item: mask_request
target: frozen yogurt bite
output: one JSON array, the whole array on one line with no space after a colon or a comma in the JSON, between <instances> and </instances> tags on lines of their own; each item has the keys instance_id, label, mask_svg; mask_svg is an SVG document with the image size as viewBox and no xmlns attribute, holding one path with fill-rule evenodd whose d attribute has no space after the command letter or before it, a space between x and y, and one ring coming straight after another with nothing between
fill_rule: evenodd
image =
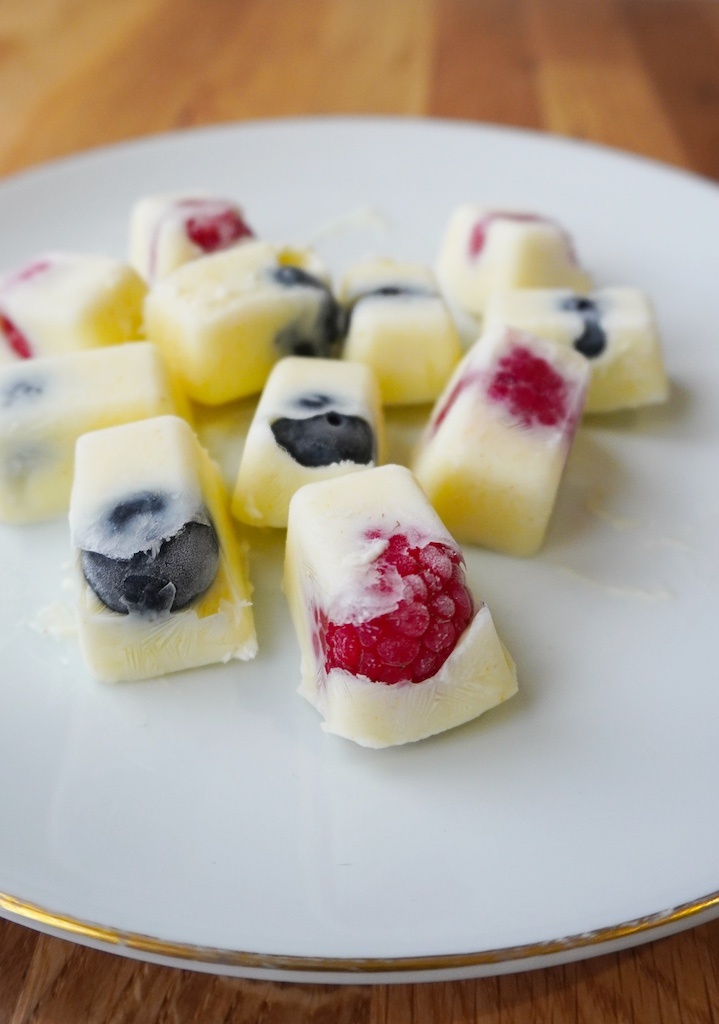
<instances>
[{"instance_id":1,"label":"frozen yogurt bite","mask_svg":"<svg viewBox=\"0 0 719 1024\"><path fill-rule=\"evenodd\" d=\"M588 360L591 373L585 412L608 412L662 402L668 397L669 387L655 315L649 299L639 288L625 287L605 287L586 295L566 289L514 289L492 295L486 306L485 327L508 326L533 333L573 348Z\"/></svg>"},{"instance_id":2,"label":"frozen yogurt bite","mask_svg":"<svg viewBox=\"0 0 719 1024\"><path fill-rule=\"evenodd\" d=\"M39 256L32 261L0 277L0 364L133 340L141 336L143 300L147 289L141 277L128 265L109 256L64 252L53 252Z\"/></svg>"},{"instance_id":3,"label":"frozen yogurt bite","mask_svg":"<svg viewBox=\"0 0 719 1024\"><path fill-rule=\"evenodd\" d=\"M202 192L161 194L142 197L133 206L130 219L130 262L143 277L151 282L163 277L185 263L200 256L220 251L254 236L253 230L247 223L242 209L231 200Z\"/></svg>"},{"instance_id":4,"label":"frozen yogurt bite","mask_svg":"<svg viewBox=\"0 0 719 1024\"><path fill-rule=\"evenodd\" d=\"M219 472L183 418L163 416L83 434L77 442L69 521L73 548L80 644L89 670L99 680L113 682L145 678L232 659L248 660L256 656L257 646L245 555L236 537L224 485Z\"/></svg>"},{"instance_id":5,"label":"frozen yogurt bite","mask_svg":"<svg viewBox=\"0 0 719 1024\"><path fill-rule=\"evenodd\" d=\"M288 355L328 357L336 353L344 328L344 315L332 292L324 266L310 249L298 250L252 239L228 249L186 263L153 285L145 302L145 326L147 337L158 345L189 397L201 404L217 405L260 392L277 360Z\"/></svg>"},{"instance_id":6,"label":"frozen yogurt bite","mask_svg":"<svg viewBox=\"0 0 719 1024\"><path fill-rule=\"evenodd\" d=\"M0 366L0 521L17 524L42 521L67 513L72 483L75 446L78 437L87 432L135 420L186 411L182 397L173 387L157 349L149 342L134 342L52 356Z\"/></svg>"},{"instance_id":7,"label":"frozen yogurt bite","mask_svg":"<svg viewBox=\"0 0 719 1024\"><path fill-rule=\"evenodd\" d=\"M428 404L437 398L462 355L461 339L451 313L439 292L433 273L422 264L404 263L385 258L357 264L347 271L340 285L339 296L347 312L348 324L343 350L343 359L366 364L376 375L384 405Z\"/></svg>"},{"instance_id":8,"label":"frozen yogurt bite","mask_svg":"<svg viewBox=\"0 0 719 1024\"><path fill-rule=\"evenodd\" d=\"M515 666L498 636L488 607L473 596L467 584L462 553L408 469L397 465L388 465L301 487L290 501L284 584L301 650L300 693L317 708L324 720L325 730L369 747L382 747L416 741L467 722L511 696L517 689Z\"/></svg>"},{"instance_id":9,"label":"frozen yogurt bite","mask_svg":"<svg viewBox=\"0 0 719 1024\"><path fill-rule=\"evenodd\" d=\"M438 279L445 294L463 310L479 318L483 315L486 303L493 293L510 288L543 287L567 287L583 293L591 288L591 279L579 264L573 241L567 231L554 220L534 212L495 209L469 203L456 208L450 218L440 245L436 265Z\"/></svg>"},{"instance_id":10,"label":"frozen yogurt bite","mask_svg":"<svg viewBox=\"0 0 719 1024\"><path fill-rule=\"evenodd\" d=\"M544 538L574 436L583 409L589 374L589 363L580 353L558 343L501 326L486 331L468 352L436 405L416 451L412 469L443 521L460 542L482 545L512 555L528 556L537 553Z\"/></svg>"},{"instance_id":11,"label":"frozen yogurt bite","mask_svg":"<svg viewBox=\"0 0 719 1024\"><path fill-rule=\"evenodd\" d=\"M245 441L232 504L233 514L241 521L254 526L286 527L290 500L295 491L305 484L374 466L382 459L384 444L384 426L378 386L372 370L364 365L335 360L287 357L276 364L264 388Z\"/></svg>"}]
</instances>

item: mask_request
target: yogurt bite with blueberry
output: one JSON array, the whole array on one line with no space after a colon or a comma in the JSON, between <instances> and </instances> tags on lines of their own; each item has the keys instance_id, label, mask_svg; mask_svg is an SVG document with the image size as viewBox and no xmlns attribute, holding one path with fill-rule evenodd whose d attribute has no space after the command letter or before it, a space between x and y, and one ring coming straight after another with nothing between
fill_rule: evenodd
<instances>
[{"instance_id":1,"label":"yogurt bite with blueberry","mask_svg":"<svg viewBox=\"0 0 719 1024\"><path fill-rule=\"evenodd\" d=\"M289 357L276 364L263 391L247 435L238 473L232 506L233 514L242 522L256 526L286 527L290 499L299 488L308 483L349 473L378 464L382 459L384 444L383 416L377 382L371 369L364 365L335 360Z\"/></svg>"},{"instance_id":2,"label":"yogurt bite with blueberry","mask_svg":"<svg viewBox=\"0 0 719 1024\"><path fill-rule=\"evenodd\" d=\"M273 365L282 357L291 355L325 357L335 355L344 331L344 314L332 293L325 268L313 252L251 239L240 245L186 263L152 286L145 302L145 327L148 338L156 343L189 397L201 404L217 405L261 392Z\"/></svg>"},{"instance_id":3,"label":"yogurt bite with blueberry","mask_svg":"<svg viewBox=\"0 0 719 1024\"><path fill-rule=\"evenodd\" d=\"M669 385L662 354L659 332L651 303L643 292L634 287L606 287L585 295L566 289L515 289L493 295L486 304L485 323L486 328L502 325L524 330L572 348L588 359L591 375L585 408L585 412L608 412L662 402L668 397Z\"/></svg>"},{"instance_id":4,"label":"yogurt bite with blueberry","mask_svg":"<svg viewBox=\"0 0 719 1024\"><path fill-rule=\"evenodd\" d=\"M255 656L257 647L245 557L236 537L220 472L201 447L187 421L174 416L163 416L86 433L77 442L69 521L74 552L78 626L81 647L90 672L100 680L112 682L146 678L231 659L249 660Z\"/></svg>"}]
</instances>

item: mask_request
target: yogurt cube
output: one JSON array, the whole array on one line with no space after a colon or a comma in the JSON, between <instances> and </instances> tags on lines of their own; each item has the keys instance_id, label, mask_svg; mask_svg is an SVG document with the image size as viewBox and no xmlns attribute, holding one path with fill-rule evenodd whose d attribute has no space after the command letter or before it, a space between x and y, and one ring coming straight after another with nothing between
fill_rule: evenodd
<instances>
[{"instance_id":1,"label":"yogurt cube","mask_svg":"<svg viewBox=\"0 0 719 1024\"><path fill-rule=\"evenodd\" d=\"M23 359L52 355L136 339L141 334L142 306L146 290L146 284L130 266L108 256L68 253L49 253L0 278L0 365Z\"/></svg>"},{"instance_id":2,"label":"yogurt cube","mask_svg":"<svg viewBox=\"0 0 719 1024\"><path fill-rule=\"evenodd\" d=\"M344 359L363 363L371 367L377 376L383 403L389 405L426 403L436 400L462 355L462 346L458 331L448 307L439 293L432 272L421 265L399 263L386 259L361 264L348 271L340 285L340 298L348 312L349 321L343 352Z\"/></svg>"},{"instance_id":3,"label":"yogurt cube","mask_svg":"<svg viewBox=\"0 0 719 1024\"><path fill-rule=\"evenodd\" d=\"M487 605L474 599L466 583L462 553L408 469L393 464L307 485L296 492L290 503L284 584L301 649L301 695L316 707L324 719L324 730L369 747L381 747L419 740L471 720L517 692L515 665L500 641Z\"/></svg>"},{"instance_id":4,"label":"yogurt cube","mask_svg":"<svg viewBox=\"0 0 719 1024\"><path fill-rule=\"evenodd\" d=\"M148 339L157 343L188 396L201 404L216 405L260 392L275 362L284 355L328 356L333 354L341 336L344 322L342 312L330 290L325 270L310 250L295 250L256 239L185 264L151 287L145 305L145 326Z\"/></svg>"},{"instance_id":5,"label":"yogurt cube","mask_svg":"<svg viewBox=\"0 0 719 1024\"><path fill-rule=\"evenodd\" d=\"M589 375L589 361L569 347L501 326L485 332L466 355L434 409L413 461L414 472L443 521L460 542L474 543L515 555L529 556L539 549L544 537L577 424L581 416Z\"/></svg>"},{"instance_id":6,"label":"yogurt cube","mask_svg":"<svg viewBox=\"0 0 719 1024\"><path fill-rule=\"evenodd\" d=\"M488 299L493 292L510 288L545 287L567 287L581 292L591 289L591 279L579 265L572 241L565 229L551 219L533 213L492 209L473 204L465 204L456 209L449 220L438 254L436 269L439 282L447 297L464 311L481 318Z\"/></svg>"},{"instance_id":7,"label":"yogurt cube","mask_svg":"<svg viewBox=\"0 0 719 1024\"><path fill-rule=\"evenodd\" d=\"M163 416L83 434L77 442L74 480L70 505L70 529L75 558L79 636L88 669L98 679L111 682L144 678L232 659L251 660L257 649L250 586L244 555L236 537L222 477L185 420L172 416Z\"/></svg>"},{"instance_id":8,"label":"yogurt cube","mask_svg":"<svg viewBox=\"0 0 719 1024\"><path fill-rule=\"evenodd\" d=\"M240 521L257 526L286 527L290 498L301 485L374 466L381 460L383 445L383 418L376 378L367 366L335 360L288 357L275 365L263 391L247 435L238 473L232 508L233 513Z\"/></svg>"},{"instance_id":9,"label":"yogurt cube","mask_svg":"<svg viewBox=\"0 0 719 1024\"><path fill-rule=\"evenodd\" d=\"M49 519L67 512L72 482L75 442L82 433L121 423L181 411L182 399L175 396L159 353L149 342L127 344L70 353L0 367L0 520L10 523L26 523Z\"/></svg>"},{"instance_id":10,"label":"yogurt cube","mask_svg":"<svg viewBox=\"0 0 719 1024\"><path fill-rule=\"evenodd\" d=\"M669 386L662 356L659 333L650 301L639 289L630 287L614 287L598 290L589 295L580 295L568 289L518 289L492 295L487 303L484 326L508 325L574 348L588 359L591 369L590 383L585 408L585 412L604 412L661 402L668 397Z\"/></svg>"},{"instance_id":11,"label":"yogurt cube","mask_svg":"<svg viewBox=\"0 0 719 1024\"><path fill-rule=\"evenodd\" d=\"M254 233L245 221L242 209L232 201L203 193L175 193L147 196L140 199L132 207L130 223L130 262L145 279L152 281L159 279L190 260L206 254L222 250L243 240L254 237Z\"/></svg>"}]
</instances>

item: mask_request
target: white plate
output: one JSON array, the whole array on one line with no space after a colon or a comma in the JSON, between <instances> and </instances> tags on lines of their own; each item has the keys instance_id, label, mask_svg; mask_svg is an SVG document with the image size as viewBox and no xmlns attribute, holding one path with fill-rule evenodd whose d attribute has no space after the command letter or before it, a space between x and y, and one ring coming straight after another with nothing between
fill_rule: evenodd
<instances>
[{"instance_id":1,"label":"white plate","mask_svg":"<svg viewBox=\"0 0 719 1024\"><path fill-rule=\"evenodd\" d=\"M445 219L461 200L517 205L554 216L572 231L580 254L600 283L644 286L656 302L674 391L667 407L595 420L580 431L543 554L529 562L470 550L470 580L493 610L501 633L519 665L521 692L513 701L467 726L417 745L374 752L323 734L315 711L296 695L297 651L279 586L280 548L264 540L252 552L261 653L253 664L215 667L153 682L108 688L88 678L72 641L40 636L28 623L60 596L67 546L65 524L1 531L0 656L0 889L4 915L130 955L247 976L345 981L456 977L511 970L576 958L661 935L714 915L719 884L718 628L719 616L719 312L716 270L719 192L712 184L635 158L544 136L477 126L402 120L328 119L252 124L176 134L82 155L5 181L0 188L0 266L8 268L46 248L125 252L128 208L144 192L200 186L238 198L259 234L300 243L322 234L320 250L336 271L354 257L380 252L432 262ZM212 443L221 418L208 417L204 435Z\"/></svg>"}]
</instances>

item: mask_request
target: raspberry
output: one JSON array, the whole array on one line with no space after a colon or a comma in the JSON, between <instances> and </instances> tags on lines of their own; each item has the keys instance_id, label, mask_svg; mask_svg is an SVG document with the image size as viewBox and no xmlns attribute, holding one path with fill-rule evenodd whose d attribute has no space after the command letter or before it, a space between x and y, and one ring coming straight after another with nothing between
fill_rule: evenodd
<instances>
[{"instance_id":1,"label":"raspberry","mask_svg":"<svg viewBox=\"0 0 719 1024\"><path fill-rule=\"evenodd\" d=\"M495 220L508 220L521 223L539 222L545 219L533 214L493 211L475 223L470 234L469 245L469 254L471 259L476 259L481 253L485 244L487 231Z\"/></svg>"},{"instance_id":2,"label":"raspberry","mask_svg":"<svg viewBox=\"0 0 719 1024\"><path fill-rule=\"evenodd\" d=\"M546 360L533 354L528 348L517 346L498 361L498 368L489 385L487 392L489 398L502 403L515 418L525 427L546 426L555 426L566 419L568 398L566 380Z\"/></svg>"},{"instance_id":3,"label":"raspberry","mask_svg":"<svg viewBox=\"0 0 719 1024\"><path fill-rule=\"evenodd\" d=\"M404 535L392 535L384 552L373 562L379 578L373 588L379 592L389 592L398 573L403 582L403 596L395 610L361 623L333 623L320 613L316 618L326 672L339 668L379 683L392 684L405 681L418 683L436 674L452 651L473 616L474 605L471 593L466 585L461 556L458 551L443 543L432 542L423 547L412 547ZM379 537L378 531L370 531L367 539Z\"/></svg>"},{"instance_id":4,"label":"raspberry","mask_svg":"<svg viewBox=\"0 0 719 1024\"><path fill-rule=\"evenodd\" d=\"M12 321L0 311L0 337L4 337L11 350L21 359L27 359L32 357L32 351L29 343L26 337Z\"/></svg>"},{"instance_id":5,"label":"raspberry","mask_svg":"<svg viewBox=\"0 0 719 1024\"><path fill-rule=\"evenodd\" d=\"M185 222L185 228L189 239L206 253L211 253L224 248L243 237L253 237L253 233L235 210L230 207L218 207L214 204L207 204L206 209L199 208L197 213L190 215Z\"/></svg>"}]
</instances>

